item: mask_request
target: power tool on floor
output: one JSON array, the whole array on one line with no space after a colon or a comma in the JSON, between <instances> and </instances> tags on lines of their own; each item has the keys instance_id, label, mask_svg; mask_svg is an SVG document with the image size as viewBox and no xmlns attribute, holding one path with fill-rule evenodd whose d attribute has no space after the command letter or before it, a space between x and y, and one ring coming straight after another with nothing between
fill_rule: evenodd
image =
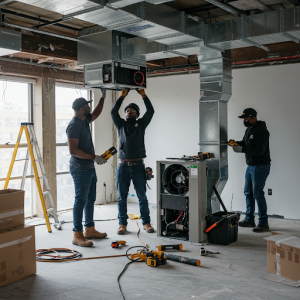
<instances>
[{"instance_id":1,"label":"power tool on floor","mask_svg":"<svg viewBox=\"0 0 300 300\"><path fill-rule=\"evenodd\" d=\"M130 257L131 260L136 260L134 259L138 258L142 261L145 261L148 266L155 267L166 264L166 258L163 251L150 251L146 252L138 252L134 254L133 253Z\"/></svg>"},{"instance_id":2,"label":"power tool on floor","mask_svg":"<svg viewBox=\"0 0 300 300\"><path fill-rule=\"evenodd\" d=\"M159 251L172 250L181 250L183 249L182 244L177 244L173 245L158 245L157 247Z\"/></svg>"},{"instance_id":3,"label":"power tool on floor","mask_svg":"<svg viewBox=\"0 0 300 300\"><path fill-rule=\"evenodd\" d=\"M109 158L117 153L117 151L115 147L110 147L112 148L109 148L106 152L101 155L105 160L108 160Z\"/></svg>"},{"instance_id":4,"label":"power tool on floor","mask_svg":"<svg viewBox=\"0 0 300 300\"><path fill-rule=\"evenodd\" d=\"M146 255L146 264L149 266L153 267L157 267L157 266L166 264L167 259L166 258L163 251L148 251Z\"/></svg>"},{"instance_id":5,"label":"power tool on floor","mask_svg":"<svg viewBox=\"0 0 300 300\"><path fill-rule=\"evenodd\" d=\"M126 243L126 241L113 241L111 245L113 249L114 248L119 248L120 245L125 245Z\"/></svg>"}]
</instances>

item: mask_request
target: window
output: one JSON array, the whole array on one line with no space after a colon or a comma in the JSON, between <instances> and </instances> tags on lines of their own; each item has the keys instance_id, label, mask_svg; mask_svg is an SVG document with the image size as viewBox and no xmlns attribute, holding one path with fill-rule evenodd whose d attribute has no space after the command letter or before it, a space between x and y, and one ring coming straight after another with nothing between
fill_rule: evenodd
<instances>
[{"instance_id":1,"label":"window","mask_svg":"<svg viewBox=\"0 0 300 300\"><path fill-rule=\"evenodd\" d=\"M5 127L14 127L15 125L15 119L13 118L5 118Z\"/></svg>"},{"instance_id":2,"label":"window","mask_svg":"<svg viewBox=\"0 0 300 300\"><path fill-rule=\"evenodd\" d=\"M0 147L1 172L0 173L0 189L3 189L5 181L13 153L13 145L15 144L20 128L20 121L29 122L29 104L31 104L31 99L29 96L29 88L30 84L26 83L9 82L1 81L0 79L0 93L1 96L0 107L1 116L0 121L0 145L6 143L11 143L12 148L8 148ZM32 178L27 178L25 182L25 217L35 213L32 209L32 203L33 199L31 190L32 184ZM24 161L16 161L12 171L12 177L22 176L24 167ZM19 147L16 159L25 159L27 148ZM13 188L20 189L21 180L11 179L8 188ZM23 132L21 143L25 143L26 139L25 134ZM31 174L31 169L29 164L28 167L28 175Z\"/></svg>"},{"instance_id":3,"label":"window","mask_svg":"<svg viewBox=\"0 0 300 300\"><path fill-rule=\"evenodd\" d=\"M10 144L16 143L15 134L14 132L5 132L5 137L4 142L7 143L12 143Z\"/></svg>"},{"instance_id":4,"label":"window","mask_svg":"<svg viewBox=\"0 0 300 300\"><path fill-rule=\"evenodd\" d=\"M60 87L56 87L56 144L66 143L67 141L66 129L70 121L74 117L74 112L72 108L72 103L76 98L83 97L88 100L89 92L85 90L76 90L73 86L70 88ZM74 188L73 180L69 172L69 163L70 155L69 151L68 146L62 145L57 145L56 149L57 173L57 206L58 210L61 210L73 207L75 193Z\"/></svg>"},{"instance_id":5,"label":"window","mask_svg":"<svg viewBox=\"0 0 300 300\"><path fill-rule=\"evenodd\" d=\"M26 122L28 122L28 119L26 118L17 118L17 126L20 127L21 125L21 123Z\"/></svg>"}]
</instances>

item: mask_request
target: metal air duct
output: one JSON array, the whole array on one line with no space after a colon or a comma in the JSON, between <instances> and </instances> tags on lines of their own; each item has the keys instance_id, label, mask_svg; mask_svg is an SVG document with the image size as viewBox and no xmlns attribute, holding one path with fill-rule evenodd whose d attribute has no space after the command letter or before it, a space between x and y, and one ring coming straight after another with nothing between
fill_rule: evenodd
<instances>
[{"instance_id":1,"label":"metal air duct","mask_svg":"<svg viewBox=\"0 0 300 300\"><path fill-rule=\"evenodd\" d=\"M21 32L19 32L12 30L1 28L0 29L0 56L8 55L16 53L21 51Z\"/></svg>"},{"instance_id":2,"label":"metal air duct","mask_svg":"<svg viewBox=\"0 0 300 300\"><path fill-rule=\"evenodd\" d=\"M227 103L231 97L232 91L231 60L231 52L227 51L224 53L202 46L198 57L200 72L200 92L199 111L200 115L199 120L200 124L200 152L204 152L214 153L214 158L207 160L208 171L207 178L207 213L210 214L220 210L220 206L214 193L212 187L216 186L220 195L228 179L227 126Z\"/></svg>"}]
</instances>

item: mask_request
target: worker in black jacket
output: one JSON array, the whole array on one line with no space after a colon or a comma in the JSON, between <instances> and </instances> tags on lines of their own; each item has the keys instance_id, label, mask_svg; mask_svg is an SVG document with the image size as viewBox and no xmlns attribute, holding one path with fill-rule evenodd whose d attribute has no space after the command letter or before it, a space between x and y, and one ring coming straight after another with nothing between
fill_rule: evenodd
<instances>
[{"instance_id":1,"label":"worker in black jacket","mask_svg":"<svg viewBox=\"0 0 300 300\"><path fill-rule=\"evenodd\" d=\"M146 153L144 141L145 130L153 117L154 111L153 107L149 99L146 95L144 89L137 89L137 92L142 96L147 110L143 117L139 119L140 113L139 106L134 103L132 103L126 106L125 111L125 115L126 119L121 118L118 112L124 99L128 94L129 90L123 90L121 96L116 102L111 111L111 115L114 123L117 128L119 135L119 153L120 163L118 167L117 174L118 202L118 209L119 227L116 234L125 234L127 227L127 221L128 217L127 212L127 197L131 181L132 180L139 201L140 211L143 227L148 233L155 232L150 222L150 215L146 193L146 181L145 166L143 160L146 156Z\"/></svg>"},{"instance_id":2,"label":"worker in black jacket","mask_svg":"<svg viewBox=\"0 0 300 300\"><path fill-rule=\"evenodd\" d=\"M270 135L265 122L257 120L257 113L252 107L244 110L243 114L238 117L243 119L244 124L247 128L243 140L236 142L238 145L233 147L233 151L237 153L245 153L247 166L245 177L245 184L244 193L246 197L246 206L247 206L245 219L239 222L239 226L244 227L254 227L253 232L263 232L269 230L266 200L264 194L264 189L266 180L270 172L270 165L271 161L270 157L269 140ZM255 204L255 199L257 203L259 218L259 222L257 226L255 224L254 218Z\"/></svg>"}]
</instances>

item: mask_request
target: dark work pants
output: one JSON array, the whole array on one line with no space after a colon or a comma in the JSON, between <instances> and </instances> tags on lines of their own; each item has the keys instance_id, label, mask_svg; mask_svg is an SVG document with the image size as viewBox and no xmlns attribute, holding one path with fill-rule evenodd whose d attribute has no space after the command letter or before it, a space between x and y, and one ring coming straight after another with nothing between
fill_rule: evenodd
<instances>
[{"instance_id":1,"label":"dark work pants","mask_svg":"<svg viewBox=\"0 0 300 300\"><path fill-rule=\"evenodd\" d=\"M146 183L145 168L144 164L141 164L130 166L124 164L120 164L117 171L117 177L118 199L118 216L120 225L127 225L127 221L128 217L127 212L127 198L131 181L132 180L139 202L140 212L141 217L143 225L149 223L150 223L150 215L148 206L148 202L146 194Z\"/></svg>"},{"instance_id":2,"label":"dark work pants","mask_svg":"<svg viewBox=\"0 0 300 300\"><path fill-rule=\"evenodd\" d=\"M254 222L255 202L256 201L258 208L259 221L258 225L268 225L267 207L264 190L266 180L270 172L270 165L261 165L257 166L248 166L246 170L245 179L245 184L244 193L246 197L246 204L247 208L246 212L245 221L250 222Z\"/></svg>"},{"instance_id":3,"label":"dark work pants","mask_svg":"<svg viewBox=\"0 0 300 300\"><path fill-rule=\"evenodd\" d=\"M85 228L94 226L94 205L96 198L96 188L97 178L96 173L94 168L83 170L78 169L70 166L70 171L73 178L75 190L75 200L73 210L73 220L74 226L73 231L82 231L82 226L83 210L85 214Z\"/></svg>"}]
</instances>

